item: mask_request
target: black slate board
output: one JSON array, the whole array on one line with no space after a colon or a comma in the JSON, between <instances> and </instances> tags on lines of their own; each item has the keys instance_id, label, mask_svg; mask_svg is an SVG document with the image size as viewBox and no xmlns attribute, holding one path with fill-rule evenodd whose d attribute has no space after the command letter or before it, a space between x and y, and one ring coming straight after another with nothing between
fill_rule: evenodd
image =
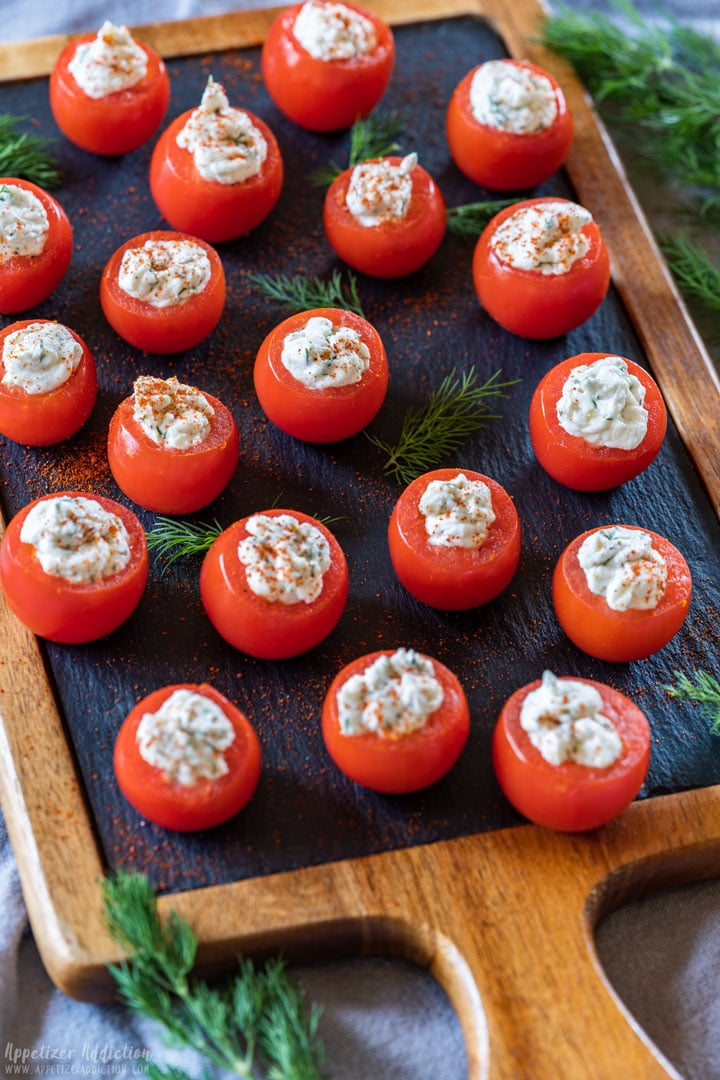
<instances>
[{"instance_id":1,"label":"black slate board","mask_svg":"<svg viewBox=\"0 0 720 1080\"><path fill-rule=\"evenodd\" d=\"M267 423L253 394L252 367L258 344L284 314L250 287L245 271L327 274L337 266L320 224L323 192L307 182L319 164L346 159L348 137L303 133L277 114L261 84L258 49L169 62L173 93L168 119L197 104L209 74L225 85L233 105L246 107L270 123L281 145L287 172L282 198L271 218L247 238L219 247L228 279L228 302L221 324L206 343L177 357L146 357L120 340L106 323L98 305L98 278L109 255L128 237L164 225L149 195L146 178L152 143L123 159L96 159L60 139L56 149L66 179L57 194L76 228L72 271L53 295L30 314L64 321L85 337L99 365L100 395L90 424L67 444L38 451L0 440L3 512L8 516L42 493L79 486L124 501L106 466L105 435L110 416L137 374L176 375L222 398L239 422L243 451L235 480L219 500L196 517L226 523L273 505L347 518L333 528L348 557L352 587L346 612L334 635L309 654L278 665L252 660L227 647L206 620L198 597L196 561L164 574L155 566L144 601L129 623L104 641L72 648L47 644L46 653L106 862L148 872L154 884L170 891L223 882L518 824L520 820L499 793L488 754L492 726L505 697L548 667L557 674L592 677L619 687L647 711L653 728L653 759L643 796L720 783L720 744L694 709L674 704L659 688L677 668L717 671L720 527L673 425L660 455L645 475L616 491L591 496L572 493L550 480L534 460L525 421L536 382L555 362L583 351L613 351L648 366L626 314L612 291L595 317L566 337L543 343L526 342L501 330L479 309L470 278L471 243L449 236L427 268L399 282L359 281L365 311L384 339L392 368L389 396L372 429L386 438L398 432L406 409L419 406L446 373L475 365L482 381L500 368L504 378L522 380L497 407L501 415L447 463L481 471L501 482L514 498L523 524L523 552L519 573L506 593L486 608L464 614L439 614L411 600L394 578L385 543L387 519L400 489L383 477L381 456L362 434L336 447L312 447L295 442ZM133 702L161 684L208 680L245 710L258 729L264 756L263 777L252 803L230 824L198 835L173 835L140 820L118 792L111 764L114 735ZM326 756L318 725L323 692L339 668L360 653L402 644L443 659L460 677L471 701L472 732L468 748L450 775L425 793L399 798L379 797L346 781ZM692 569L695 589L691 614L680 636L658 655L631 665L608 665L579 653L556 625L550 598L551 571L564 544L586 528L612 521L643 525L668 537L683 551ZM465 71L482 60L506 54L502 43L482 20L461 18L397 28L397 68L381 110L403 110L408 119L404 151L416 150L452 205L492 196L464 180L449 159L444 136L444 113L451 91ZM31 115L42 133L57 133L47 106L47 81L0 87L0 111ZM560 174L531 194L573 195ZM139 512L148 529L155 516Z\"/></svg>"}]
</instances>

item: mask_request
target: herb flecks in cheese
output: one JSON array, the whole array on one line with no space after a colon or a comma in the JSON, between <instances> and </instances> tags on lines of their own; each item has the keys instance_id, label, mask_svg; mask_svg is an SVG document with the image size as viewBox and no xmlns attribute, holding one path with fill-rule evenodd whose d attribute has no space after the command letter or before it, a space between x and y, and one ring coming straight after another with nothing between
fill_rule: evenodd
<instances>
[{"instance_id":1,"label":"herb flecks in cheese","mask_svg":"<svg viewBox=\"0 0 720 1080\"><path fill-rule=\"evenodd\" d=\"M254 593L272 603L278 602L283 604L312 603L322 593L324 576L331 564L330 547L326 538L316 526L288 514L269 515L257 514L247 519L246 528L250 535L238 544L238 558L245 568L248 585Z\"/></svg>"},{"instance_id":2,"label":"herb flecks in cheese","mask_svg":"<svg viewBox=\"0 0 720 1080\"><path fill-rule=\"evenodd\" d=\"M49 393L66 383L80 363L83 353L82 347L66 327L61 324L49 322L34 322L6 336L3 343L2 360L4 371L1 382L6 386L19 388L29 395L37 395Z\"/></svg>"},{"instance_id":3,"label":"herb flecks in cheese","mask_svg":"<svg viewBox=\"0 0 720 1080\"><path fill-rule=\"evenodd\" d=\"M637 448L646 436L648 424L648 411L644 408L645 388L637 377L631 374L624 359L617 356L605 356L591 363L573 368L564 384L561 396L556 403L556 412L559 424L569 434L583 439L594 446L630 450Z\"/></svg>"},{"instance_id":4,"label":"herb flecks in cheese","mask_svg":"<svg viewBox=\"0 0 720 1080\"><path fill-rule=\"evenodd\" d=\"M148 437L158 444L175 449L188 449L202 443L210 432L212 418L215 411L203 394L194 387L179 382L175 375L166 380L151 376L140 376L134 381L133 406L133 416Z\"/></svg>"},{"instance_id":5,"label":"herb flecks in cheese","mask_svg":"<svg viewBox=\"0 0 720 1080\"><path fill-rule=\"evenodd\" d=\"M425 527L429 544L448 547L480 548L487 537L489 528L495 519L490 488L484 481L471 480L462 472L451 480L434 480L429 483L418 503L419 510L425 519Z\"/></svg>"},{"instance_id":6,"label":"herb flecks in cheese","mask_svg":"<svg viewBox=\"0 0 720 1080\"><path fill-rule=\"evenodd\" d=\"M211 265L206 251L197 243L186 240L146 240L141 246L128 248L123 255L118 275L118 286L133 298L161 308L182 304L205 289L211 279Z\"/></svg>"},{"instance_id":7,"label":"herb flecks in cheese","mask_svg":"<svg viewBox=\"0 0 720 1080\"><path fill-rule=\"evenodd\" d=\"M49 230L49 220L43 204L34 193L17 184L0 184L0 266L16 257L33 257L41 254L47 241Z\"/></svg>"},{"instance_id":8,"label":"herb flecks in cheese","mask_svg":"<svg viewBox=\"0 0 720 1080\"><path fill-rule=\"evenodd\" d=\"M206 180L227 185L241 183L259 173L268 153L267 141L260 130L245 111L230 106L223 86L210 78L203 94L200 106L194 110L176 137L177 145L191 152L198 173Z\"/></svg>"},{"instance_id":9,"label":"herb flecks in cheese","mask_svg":"<svg viewBox=\"0 0 720 1080\"><path fill-rule=\"evenodd\" d=\"M34 505L23 522L20 534L21 541L33 546L37 557L45 573L75 584L90 584L110 577L124 569L131 557L129 537L124 524L118 516L104 509L96 500L82 496L63 495L42 500Z\"/></svg>"},{"instance_id":10,"label":"herb flecks in cheese","mask_svg":"<svg viewBox=\"0 0 720 1080\"><path fill-rule=\"evenodd\" d=\"M623 526L613 526L594 531L583 541L578 550L578 561L584 572L589 590L595 595L602 596L612 610L621 611L632 609L654 609L664 595L667 579L667 566L664 558L652 545L652 536L640 529L630 529Z\"/></svg>"},{"instance_id":11,"label":"herb flecks in cheese","mask_svg":"<svg viewBox=\"0 0 720 1080\"><path fill-rule=\"evenodd\" d=\"M320 390L351 385L359 382L370 365L370 351L355 329L341 325L335 326L329 318L315 316L310 318L302 328L287 335L282 344L281 362L291 375L309 389Z\"/></svg>"},{"instance_id":12,"label":"herb flecks in cheese","mask_svg":"<svg viewBox=\"0 0 720 1080\"><path fill-rule=\"evenodd\" d=\"M577 260L582 259L590 248L590 241L582 229L593 220L589 211L575 203L548 200L518 209L504 220L495 231L490 241L491 250L503 262L517 269L536 271L546 275L560 275L568 272Z\"/></svg>"},{"instance_id":13,"label":"herb flecks in cheese","mask_svg":"<svg viewBox=\"0 0 720 1080\"><path fill-rule=\"evenodd\" d=\"M472 114L479 123L512 134L525 135L537 133L551 126L558 114L558 109L555 91L550 80L545 76L505 60L493 60L482 64L476 71L471 80L469 97Z\"/></svg>"},{"instance_id":14,"label":"herb flecks in cheese","mask_svg":"<svg viewBox=\"0 0 720 1080\"><path fill-rule=\"evenodd\" d=\"M375 48L377 41L374 25L371 20L341 3L324 2L320 0L307 0L300 9L293 24L292 34L302 47L315 59L323 61L346 60L367 54Z\"/></svg>"},{"instance_id":15,"label":"herb flecks in cheese","mask_svg":"<svg viewBox=\"0 0 720 1080\"><path fill-rule=\"evenodd\" d=\"M360 164L353 168L346 196L346 206L359 223L367 227L376 226L386 221L398 221L406 216L411 202L413 185L411 174L417 163L417 153L406 155L397 165L388 159Z\"/></svg>"},{"instance_id":16,"label":"herb flecks in cheese","mask_svg":"<svg viewBox=\"0 0 720 1080\"><path fill-rule=\"evenodd\" d=\"M116 92L128 89L140 82L147 73L147 56L144 50L139 46L125 26L117 26L106 20L95 37L90 41L79 45L68 65L68 69L78 85L90 98L99 99Z\"/></svg>"},{"instance_id":17,"label":"herb flecks in cheese","mask_svg":"<svg viewBox=\"0 0 720 1080\"><path fill-rule=\"evenodd\" d=\"M235 730L222 708L214 701L204 695L181 687L173 691L156 712L143 714L136 732L136 737L139 753L148 764L161 770L169 781L188 787L196 785L201 779L215 780L229 772L224 753L235 739Z\"/></svg>"},{"instance_id":18,"label":"herb flecks in cheese","mask_svg":"<svg viewBox=\"0 0 720 1080\"><path fill-rule=\"evenodd\" d=\"M558 766L566 762L573 762L589 768L607 769L622 756L623 748L622 740L612 721L601 712L604 703L597 688L575 680L557 678L552 672L544 671L541 686L527 694L521 706L520 723L532 744L550 764Z\"/></svg>"},{"instance_id":19,"label":"herb flecks in cheese","mask_svg":"<svg viewBox=\"0 0 720 1080\"><path fill-rule=\"evenodd\" d=\"M441 706L444 696L442 685L436 677L432 661L411 649L400 648L390 655L381 655L361 673L353 674L337 691L337 701L339 725L344 734L352 736L372 732L384 738L396 738L424 727L433 713Z\"/></svg>"}]
</instances>

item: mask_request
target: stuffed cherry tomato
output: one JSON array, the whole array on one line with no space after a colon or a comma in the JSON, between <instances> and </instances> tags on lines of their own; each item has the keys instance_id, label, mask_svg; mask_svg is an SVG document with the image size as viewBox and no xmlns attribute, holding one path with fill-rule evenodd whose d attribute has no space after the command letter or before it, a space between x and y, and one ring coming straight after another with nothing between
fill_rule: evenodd
<instances>
[{"instance_id":1,"label":"stuffed cherry tomato","mask_svg":"<svg viewBox=\"0 0 720 1080\"><path fill-rule=\"evenodd\" d=\"M222 315L226 296L225 273L217 252L202 239L176 232L156 231L139 235L127 241L112 255L103 272L100 284L100 298L102 309L109 323L124 340L143 351L164 354L179 352L192 348L211 333Z\"/></svg>"},{"instance_id":2,"label":"stuffed cherry tomato","mask_svg":"<svg viewBox=\"0 0 720 1080\"><path fill-rule=\"evenodd\" d=\"M270 420L289 435L309 442L328 443L347 438L362 430L376 415L385 398L388 382L388 366L385 350L378 332L363 318L347 310L324 308L295 314L275 327L262 343L255 362L254 383L260 404Z\"/></svg>"},{"instance_id":3,"label":"stuffed cherry tomato","mask_svg":"<svg viewBox=\"0 0 720 1080\"><path fill-rule=\"evenodd\" d=\"M399 580L415 598L433 607L445 610L469 609L490 602L508 586L518 567L521 547L521 527L515 506L507 492L492 478L468 470L440 469L425 474L413 481L400 496L391 515L388 532L389 549L392 563Z\"/></svg>"},{"instance_id":4,"label":"stuffed cherry tomato","mask_svg":"<svg viewBox=\"0 0 720 1080\"><path fill-rule=\"evenodd\" d=\"M374 13L356 6L327 0L309 0L303 4L294 5L280 14L270 28L262 50L262 73L267 90L275 105L290 119L302 127L314 131L336 131L350 126L359 118L366 117L383 96L393 69L395 52L393 36L387 24Z\"/></svg>"},{"instance_id":5,"label":"stuffed cherry tomato","mask_svg":"<svg viewBox=\"0 0 720 1080\"><path fill-rule=\"evenodd\" d=\"M494 320L511 332L530 339L547 339L567 333L587 320L601 304L609 287L610 277L609 257L600 232L589 211L568 200L551 197L531 199L506 208L494 217L480 236L474 252L472 270L475 288L481 303Z\"/></svg>"},{"instance_id":6,"label":"stuffed cherry tomato","mask_svg":"<svg viewBox=\"0 0 720 1080\"><path fill-rule=\"evenodd\" d=\"M432 177L417 163L417 154L410 154L403 158L390 157L364 163L346 170L333 181L326 194L323 217L327 239L338 256L357 271L379 278L392 278L407 275L425 265L440 246L447 225L444 200Z\"/></svg>"},{"instance_id":7,"label":"stuffed cherry tomato","mask_svg":"<svg viewBox=\"0 0 720 1080\"><path fill-rule=\"evenodd\" d=\"M114 768L120 791L143 817L165 828L180 831L192 831L210 828L229 820L247 804L256 789L261 769L261 748L256 734L246 715L210 685L181 683L164 687L153 692L136 704L120 727L114 749Z\"/></svg>"},{"instance_id":8,"label":"stuffed cherry tomato","mask_svg":"<svg viewBox=\"0 0 720 1080\"><path fill-rule=\"evenodd\" d=\"M447 110L446 125L449 148L456 165L471 180L488 188L503 191L515 191L534 187L550 177L564 162L573 140L574 126L562 89L550 74L534 64L525 61L500 59L488 61L472 69L456 87Z\"/></svg>"},{"instance_id":9,"label":"stuffed cherry tomato","mask_svg":"<svg viewBox=\"0 0 720 1080\"><path fill-rule=\"evenodd\" d=\"M637 476L654 460L661 447L667 427L667 413L659 388L647 372L628 359L604 353L583 353L563 361L546 374L534 392L529 411L529 430L536 457L545 470L557 481L575 490L596 491L613 488Z\"/></svg>"},{"instance_id":10,"label":"stuffed cherry tomato","mask_svg":"<svg viewBox=\"0 0 720 1080\"><path fill-rule=\"evenodd\" d=\"M314 647L335 628L344 610L348 591L348 572L344 553L334 536L318 521L298 511L272 509L242 519L225 530L212 545L203 562L200 578L201 597L208 617L222 637L240 651L261 659L283 659L298 655Z\"/></svg>"},{"instance_id":11,"label":"stuffed cherry tomato","mask_svg":"<svg viewBox=\"0 0 720 1080\"><path fill-rule=\"evenodd\" d=\"M360 657L345 667L334 679L325 698L322 715L323 738L331 758L351 780L381 793L398 794L413 792L435 783L453 767L466 745L470 728L469 708L465 694L455 675L440 662L410 649L381 651Z\"/></svg>"},{"instance_id":12,"label":"stuffed cherry tomato","mask_svg":"<svg viewBox=\"0 0 720 1080\"><path fill-rule=\"evenodd\" d=\"M57 443L73 435L88 420L97 396L97 376L93 358L83 339L69 328L47 320L24 320L5 327L0 333L0 434L26 445L37 446Z\"/></svg>"},{"instance_id":13,"label":"stuffed cherry tomato","mask_svg":"<svg viewBox=\"0 0 720 1080\"><path fill-rule=\"evenodd\" d=\"M35 306L48 297L64 277L71 262L73 243L72 227L64 210L54 198L38 186L28 181L14 178L0 178L0 313L5 314L20 312Z\"/></svg>"},{"instance_id":14,"label":"stuffed cherry tomato","mask_svg":"<svg viewBox=\"0 0 720 1080\"><path fill-rule=\"evenodd\" d=\"M228 484L235 470L239 456L239 438L235 421L226 407L216 398L193 387L179 382L174 376L167 380L149 376L141 376L135 381L133 394L119 405L110 422L108 438L108 461L115 480L126 495L142 507L165 514L182 514L194 512L214 500Z\"/></svg>"},{"instance_id":15,"label":"stuffed cherry tomato","mask_svg":"<svg viewBox=\"0 0 720 1080\"><path fill-rule=\"evenodd\" d=\"M88 34L69 43L60 54L51 73L49 88L51 110L58 126L65 136L83 149L101 155L120 155L140 147L156 132L166 113L170 96L170 82L164 63L157 53L148 46L135 41L126 27L106 21L96 35Z\"/></svg>"},{"instance_id":16,"label":"stuffed cherry tomato","mask_svg":"<svg viewBox=\"0 0 720 1080\"><path fill-rule=\"evenodd\" d=\"M499 785L510 803L531 822L561 831L583 831L601 826L620 814L636 797L646 777L650 756L650 729L644 713L624 695L604 684L581 678L558 678L546 671L542 678L517 690L504 705L494 731L492 747L493 762Z\"/></svg>"},{"instance_id":17,"label":"stuffed cherry tomato","mask_svg":"<svg viewBox=\"0 0 720 1080\"><path fill-rule=\"evenodd\" d=\"M200 106L177 117L161 135L153 151L150 168L150 189L158 209L173 227L213 243L231 240L247 234L267 217L279 199L283 183L283 161L275 136L263 121L247 111L230 107L223 86L210 80L203 94Z\"/></svg>"},{"instance_id":18,"label":"stuffed cherry tomato","mask_svg":"<svg viewBox=\"0 0 720 1080\"><path fill-rule=\"evenodd\" d=\"M688 613L692 589L691 574L685 559L668 539L636 526L610 525L588 530L571 542L562 553L553 575L553 603L559 623L570 639L582 650L598 659L621 663L644 658L664 647L680 629Z\"/></svg>"},{"instance_id":19,"label":"stuffed cherry tomato","mask_svg":"<svg viewBox=\"0 0 720 1080\"><path fill-rule=\"evenodd\" d=\"M105 636L126 621L138 605L145 587L148 571L148 562L144 530L136 516L125 507L103 496L74 492L61 492L41 497L24 507L9 523L0 546L0 580L9 608L33 633L50 640L71 644L87 642Z\"/></svg>"}]
</instances>

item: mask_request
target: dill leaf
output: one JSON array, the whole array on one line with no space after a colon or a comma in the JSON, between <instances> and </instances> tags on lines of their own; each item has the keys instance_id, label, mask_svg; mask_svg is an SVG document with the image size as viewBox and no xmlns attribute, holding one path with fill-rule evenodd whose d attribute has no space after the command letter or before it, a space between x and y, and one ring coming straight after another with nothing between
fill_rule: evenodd
<instances>
[{"instance_id":1,"label":"dill leaf","mask_svg":"<svg viewBox=\"0 0 720 1080\"><path fill-rule=\"evenodd\" d=\"M446 208L446 221L449 231L460 236L476 239L494 216L502 210L518 201L517 199L505 199L501 200L488 200Z\"/></svg>"},{"instance_id":2,"label":"dill leaf","mask_svg":"<svg viewBox=\"0 0 720 1080\"><path fill-rule=\"evenodd\" d=\"M19 131L19 124L27 117L8 114L0 114L0 175L25 179L45 189L56 188L60 182L60 174L57 164L48 152L48 148L54 140L38 134Z\"/></svg>"},{"instance_id":3,"label":"dill leaf","mask_svg":"<svg viewBox=\"0 0 720 1080\"><path fill-rule=\"evenodd\" d=\"M162 573L175 562L190 555L206 552L225 528L215 519L212 523L195 523L158 515L155 525L148 531L146 536L148 551L157 556L164 562Z\"/></svg>"},{"instance_id":4,"label":"dill leaf","mask_svg":"<svg viewBox=\"0 0 720 1080\"><path fill-rule=\"evenodd\" d=\"M714 264L706 252L683 235L659 237L659 244L674 278L684 295L715 311L720 311L720 268Z\"/></svg>"},{"instance_id":5,"label":"dill leaf","mask_svg":"<svg viewBox=\"0 0 720 1080\"><path fill-rule=\"evenodd\" d=\"M351 311L364 317L355 275L349 271L347 285L343 281L340 270L336 268L327 282L316 276L276 274L250 273L246 275L259 291L268 296L290 312L298 312L324 307L339 308Z\"/></svg>"},{"instance_id":6,"label":"dill leaf","mask_svg":"<svg viewBox=\"0 0 720 1080\"><path fill-rule=\"evenodd\" d=\"M332 161L314 172L311 178L313 184L317 186L327 186L347 168L351 168L366 161L387 157L400 150L400 144L397 140L406 130L406 117L396 114L382 116L371 113L368 117L356 120L350 130L350 143L347 167L343 167Z\"/></svg>"},{"instance_id":7,"label":"dill leaf","mask_svg":"<svg viewBox=\"0 0 720 1080\"><path fill-rule=\"evenodd\" d=\"M710 729L713 734L720 736L720 682L713 676L707 672L700 669L691 677L677 670L673 673L676 681L674 685L663 684L660 688L674 698L699 704L702 713L710 722Z\"/></svg>"}]
</instances>

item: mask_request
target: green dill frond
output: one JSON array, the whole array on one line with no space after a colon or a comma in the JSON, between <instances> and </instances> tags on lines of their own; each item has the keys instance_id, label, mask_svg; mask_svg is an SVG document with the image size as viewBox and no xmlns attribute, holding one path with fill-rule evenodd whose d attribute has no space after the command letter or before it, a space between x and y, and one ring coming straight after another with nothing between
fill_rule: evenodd
<instances>
[{"instance_id":1,"label":"green dill frond","mask_svg":"<svg viewBox=\"0 0 720 1080\"><path fill-rule=\"evenodd\" d=\"M326 307L346 309L364 317L357 286L357 280L353 272L348 272L346 285L339 269L335 269L327 282L316 276L254 273L250 273L246 275L258 290L275 301L291 313Z\"/></svg>"},{"instance_id":2,"label":"green dill frond","mask_svg":"<svg viewBox=\"0 0 720 1080\"><path fill-rule=\"evenodd\" d=\"M473 239L477 239L486 226L497 213L519 201L516 199L504 199L500 200L490 200L471 203L449 208L446 211L446 222L448 230L454 234Z\"/></svg>"},{"instance_id":3,"label":"green dill frond","mask_svg":"<svg viewBox=\"0 0 720 1080\"><path fill-rule=\"evenodd\" d=\"M406 132L407 122L404 116L393 114L387 116L371 113L366 119L357 119L350 129L350 144L347 166L341 166L332 161L312 174L311 181L315 186L326 187L347 168L351 168L366 161L382 158L392 155L400 149L398 138Z\"/></svg>"},{"instance_id":4,"label":"green dill frond","mask_svg":"<svg viewBox=\"0 0 720 1080\"><path fill-rule=\"evenodd\" d=\"M36 134L19 131L19 125L27 117L18 117L8 114L0 114L0 175L25 179L45 189L56 188L60 182L60 174L57 164L48 152L48 148L55 140Z\"/></svg>"},{"instance_id":5,"label":"green dill frond","mask_svg":"<svg viewBox=\"0 0 720 1080\"><path fill-rule=\"evenodd\" d=\"M715 311L720 311L720 268L714 264L706 252L683 235L673 237L665 236L659 238L659 244L674 278L685 296Z\"/></svg>"},{"instance_id":6,"label":"green dill frond","mask_svg":"<svg viewBox=\"0 0 720 1080\"><path fill-rule=\"evenodd\" d=\"M162 573L176 561L191 555L206 552L225 528L216 520L211 523L194 523L158 515L155 525L147 533L146 538L148 551L161 559L164 563Z\"/></svg>"},{"instance_id":7,"label":"green dill frond","mask_svg":"<svg viewBox=\"0 0 720 1080\"><path fill-rule=\"evenodd\" d=\"M688 676L684 673L677 670L673 673L676 681L674 685L661 685L661 689L671 696L680 700L692 702L699 705L702 713L710 722L710 729L713 734L720 736L720 682L713 676L703 670L699 670L692 676Z\"/></svg>"}]
</instances>

